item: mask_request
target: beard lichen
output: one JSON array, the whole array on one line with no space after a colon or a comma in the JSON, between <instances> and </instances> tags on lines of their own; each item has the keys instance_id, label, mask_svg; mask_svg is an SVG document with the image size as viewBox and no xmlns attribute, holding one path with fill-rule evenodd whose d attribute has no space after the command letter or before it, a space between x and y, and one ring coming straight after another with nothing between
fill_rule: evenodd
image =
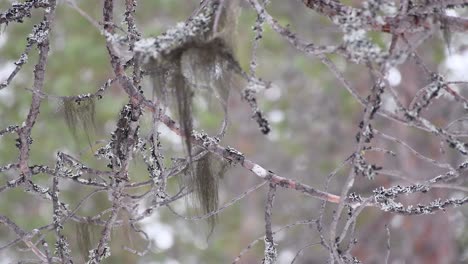
<instances>
[{"instance_id":1,"label":"beard lichen","mask_svg":"<svg viewBox=\"0 0 468 264\"><path fill-rule=\"evenodd\" d=\"M76 141L78 138L77 130L82 129L91 145L89 133L95 130L95 101L91 98L82 99L78 100L74 98L67 98L63 98L63 112L66 123Z\"/></svg>"},{"instance_id":2,"label":"beard lichen","mask_svg":"<svg viewBox=\"0 0 468 264\"><path fill-rule=\"evenodd\" d=\"M153 83L153 91L163 108L168 107L176 110L188 158L188 165L185 173L188 177L201 208L206 213L216 210L218 206L218 184L219 176L223 170L216 159L212 154L208 154L198 162L193 162L192 157L193 105L193 95L201 89L206 89L219 100L226 115L229 92L235 88L241 90L247 82L245 75L234 55L234 34L238 13L238 0L221 1L217 0L211 0L184 23L180 23L174 28L169 30L157 37L136 43L135 50L139 59L145 67L145 71L150 76ZM215 223L215 216L208 218L212 228Z\"/></svg>"},{"instance_id":3,"label":"beard lichen","mask_svg":"<svg viewBox=\"0 0 468 264\"><path fill-rule=\"evenodd\" d=\"M226 172L228 167L228 163L218 157L214 154L209 152L197 162L195 172L193 176L191 185L193 186L194 192L194 196L199 203L199 207L205 215L217 211L218 210L219 198L218 190L219 186L219 180ZM210 234L212 232L217 220L217 214L212 214L207 220L211 228Z\"/></svg>"}]
</instances>

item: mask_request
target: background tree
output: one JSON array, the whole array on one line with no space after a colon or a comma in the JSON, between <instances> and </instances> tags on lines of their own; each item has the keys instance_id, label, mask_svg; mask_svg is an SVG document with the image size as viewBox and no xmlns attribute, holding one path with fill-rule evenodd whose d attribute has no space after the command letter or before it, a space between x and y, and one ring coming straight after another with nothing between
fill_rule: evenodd
<instances>
[{"instance_id":1,"label":"background tree","mask_svg":"<svg viewBox=\"0 0 468 264\"><path fill-rule=\"evenodd\" d=\"M199 1L153 0L121 0L83 1L29 0L18 2L2 0L0 19L3 28L0 37L0 201L0 260L6 263L316 263L401 263L457 263L466 261L467 232L465 228L467 193L466 93L466 7L468 0L387 1L383 0L318 1L209 0Z\"/></svg>"}]
</instances>

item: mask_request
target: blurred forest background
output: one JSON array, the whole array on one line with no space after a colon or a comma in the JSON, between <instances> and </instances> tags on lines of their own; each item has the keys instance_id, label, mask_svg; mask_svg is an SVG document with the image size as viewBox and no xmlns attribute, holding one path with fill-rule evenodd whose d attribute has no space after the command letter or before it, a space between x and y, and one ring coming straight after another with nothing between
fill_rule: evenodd
<instances>
[{"instance_id":1,"label":"blurred forest background","mask_svg":"<svg viewBox=\"0 0 468 264\"><path fill-rule=\"evenodd\" d=\"M235 147L252 160L277 174L324 190L328 175L353 153L363 108L319 60L298 51L265 24L263 38L259 43L257 76L272 82L272 86L258 94L259 103L273 129L267 137L260 132L256 123L250 119L250 109L238 91L232 92L229 102L230 125L221 145ZM103 263L231 263L249 243L264 235L264 210L267 184L221 212L212 235L207 221L187 221L163 206L139 224L152 241L149 253L142 257L123 250L123 245L142 251L146 244L142 237L124 225L112 231L112 255ZM356 223L356 244L351 253L364 263L383 263L390 242L390 263L460 263L468 261L468 230L465 225L468 210L465 206L430 215L406 216L383 212L375 208L364 209ZM54 28L50 38L51 46L44 89L48 95L65 96L95 92L112 74L103 34L66 1L59 1ZM119 111L129 98L118 85L113 85L95 105L95 129L88 131L78 130L76 138L66 125L62 102L50 96L43 101L37 123L32 131L31 164L45 164L53 168L58 150L79 158L90 167L105 169L105 164L92 156L102 139L108 138L115 127ZM429 179L444 171L420 159L400 144L379 136L374 142L376 146L399 153L394 157L382 152L371 152L365 156L386 171L372 179L357 177L352 191L368 196L379 186L403 185ZM280 23L315 44L326 45L341 42L342 31L326 18L307 8L299 1L272 0L267 9ZM468 36L453 32L450 54L440 32L436 32L416 50L428 68L445 75L448 80L468 81ZM140 0L136 9L136 23L144 37L155 36L187 18L199 4L194 0ZM319 234L313 223L294 226L277 233L275 237L278 248L278 263L290 263L302 247L309 245L298 257L295 263L325 263L329 256L320 244ZM27 63L9 87L0 90L0 128L22 123L29 109L32 92L26 89L32 87L34 63L37 59L37 50L32 50ZM51 205L20 189L11 189L0 194L0 211L27 231L51 223ZM378 117L374 123L378 130L404 141L419 152L434 159L457 165L462 159L456 152L447 149L431 134ZM278 189L273 213L273 230L298 221L318 218L321 201L287 189ZM0 35L0 81L4 80L15 67L14 63L22 53L32 26L41 20L41 10L33 10L31 18L21 23L2 24ZM405 104L409 104L418 90L431 80L414 60L410 60L390 70L388 80ZM247 3L243 3L236 36L236 55L245 70L249 69L256 14ZM241 167L234 165L220 182L220 201L221 205L259 183L260 179ZM195 129L215 134L222 120L222 112L215 99L200 96L195 99ZM95 244L101 227L77 224L70 220L63 227L74 251L76 263L83 263L87 254L83 234L90 234L89 242ZM372 84L366 66L349 63L340 56L329 56L359 93L366 94ZM462 105L456 105L447 97L441 96L424 115L437 125L444 126L467 112ZM179 137L161 124L160 129L166 165L171 165L170 157L183 157L184 149ZM429 194L414 194L406 198L408 203L415 204L454 194L464 196L468 189L460 185L458 189L445 186L432 189ZM62 180L60 198L72 208L92 189ZM0 166L17 161L16 134L0 136ZM93 196L77 212L84 216L94 216L110 206L107 194L103 192ZM34 257L21 244L0 250L0 263L15 263L18 259ZM102 0L75 0L76 5L96 21L102 21ZM176 202L171 206L179 215L194 216L201 213L193 208L190 197ZM263 242L259 242L243 256L239 263L259 263L263 255ZM349 169L345 167L332 177L328 189L329 193L339 194ZM136 182L148 179L146 168L141 160L135 159L131 165L130 177ZM369 37L383 49L389 49L391 34L373 32ZM0 225L0 247L17 237L14 233ZM0 186L19 176L16 170L0 172ZM39 185L49 186L52 179L49 175L37 174L32 180ZM124 6L118 3L114 21L123 21ZM170 179L169 192L176 193L181 183L177 179ZM0 11L7 10L14 1L0 0ZM330 218L335 205L327 205L323 218ZM454 131L466 131L466 121L453 126ZM353 6L361 6L361 0L346 0L340 2ZM144 93L151 94L151 84L146 79L143 84ZM390 100L383 102L383 107L391 111L395 104ZM151 117L144 117L143 126L150 127ZM459 84L460 93L467 95L466 85ZM53 244L53 231L44 237ZM464 9L457 9L458 15L463 15ZM387 235L387 225L391 235Z\"/></svg>"}]
</instances>

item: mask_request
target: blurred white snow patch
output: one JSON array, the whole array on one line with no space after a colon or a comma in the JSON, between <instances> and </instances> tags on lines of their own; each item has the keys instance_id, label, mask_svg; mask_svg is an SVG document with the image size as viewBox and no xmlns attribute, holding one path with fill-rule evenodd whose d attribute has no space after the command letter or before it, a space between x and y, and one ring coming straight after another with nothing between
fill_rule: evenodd
<instances>
[{"instance_id":1,"label":"blurred white snow patch","mask_svg":"<svg viewBox=\"0 0 468 264\"><path fill-rule=\"evenodd\" d=\"M267 138L271 141L278 141L280 138L280 133L275 129L274 129L268 133Z\"/></svg>"},{"instance_id":2,"label":"blurred white snow patch","mask_svg":"<svg viewBox=\"0 0 468 264\"><path fill-rule=\"evenodd\" d=\"M273 85L273 86L268 89L265 90L264 95L267 100L271 101L275 101L279 100L282 94L281 89L278 87Z\"/></svg>"},{"instance_id":3,"label":"blurred white snow patch","mask_svg":"<svg viewBox=\"0 0 468 264\"><path fill-rule=\"evenodd\" d=\"M181 213L186 213L188 209L188 201L185 201L185 199L179 199L171 203L171 205L176 212Z\"/></svg>"},{"instance_id":4,"label":"blurred white snow patch","mask_svg":"<svg viewBox=\"0 0 468 264\"><path fill-rule=\"evenodd\" d=\"M449 81L468 81L468 75L466 74L468 70L468 50L466 50L461 53L453 54L449 55L444 63L449 72L448 76L447 76Z\"/></svg>"},{"instance_id":5,"label":"blurred white snow patch","mask_svg":"<svg viewBox=\"0 0 468 264\"><path fill-rule=\"evenodd\" d=\"M164 264L179 264L181 263L174 259L168 259L170 260L165 260Z\"/></svg>"},{"instance_id":6,"label":"blurred white snow patch","mask_svg":"<svg viewBox=\"0 0 468 264\"><path fill-rule=\"evenodd\" d=\"M194 99L195 103L202 111L206 111L208 110L209 104L205 97L200 96L196 96Z\"/></svg>"},{"instance_id":7,"label":"blurred white snow patch","mask_svg":"<svg viewBox=\"0 0 468 264\"><path fill-rule=\"evenodd\" d=\"M401 73L400 72L397 68L393 67L391 67L388 71L386 77L387 81L388 81L390 86L396 86L400 84L402 79Z\"/></svg>"},{"instance_id":8,"label":"blurred white snow patch","mask_svg":"<svg viewBox=\"0 0 468 264\"><path fill-rule=\"evenodd\" d=\"M160 262L158 261L150 261L152 262L142 261L138 263L151 264L179 264L181 263L174 259L167 259L165 260Z\"/></svg>"},{"instance_id":9,"label":"blurred white snow patch","mask_svg":"<svg viewBox=\"0 0 468 264\"><path fill-rule=\"evenodd\" d=\"M15 101L14 98L14 90L8 87L6 87L0 90L0 102L8 107L14 106L13 105ZM7 61L2 65L0 67L0 82L5 82L11 73L12 73L16 66L15 66L13 61Z\"/></svg>"},{"instance_id":10,"label":"blurred white snow patch","mask_svg":"<svg viewBox=\"0 0 468 264\"><path fill-rule=\"evenodd\" d=\"M273 226L272 230L278 230L280 231L276 232L274 237L276 241L281 241L285 239L286 235L287 234L286 229L284 229L280 230L281 226Z\"/></svg>"},{"instance_id":11,"label":"blurred white snow patch","mask_svg":"<svg viewBox=\"0 0 468 264\"><path fill-rule=\"evenodd\" d=\"M283 121L285 117L285 115L283 111L276 109L274 110L273 110L268 113L268 117L267 119L273 123L279 123Z\"/></svg>"},{"instance_id":12,"label":"blurred white snow patch","mask_svg":"<svg viewBox=\"0 0 468 264\"><path fill-rule=\"evenodd\" d=\"M5 89L0 90L0 103L7 106L8 107L12 107L15 101L14 98L14 93L13 89L8 89L8 87L4 88Z\"/></svg>"},{"instance_id":13,"label":"blurred white snow patch","mask_svg":"<svg viewBox=\"0 0 468 264\"><path fill-rule=\"evenodd\" d=\"M388 16L393 16L397 15L398 9L395 4L396 3L390 2L386 2L384 1L381 5L380 9Z\"/></svg>"},{"instance_id":14,"label":"blurred white snow patch","mask_svg":"<svg viewBox=\"0 0 468 264\"><path fill-rule=\"evenodd\" d=\"M386 95L388 96L384 96L382 102L383 100L383 108L388 111L391 112L396 113L398 109L398 106L393 97Z\"/></svg>"},{"instance_id":15,"label":"blurred white snow patch","mask_svg":"<svg viewBox=\"0 0 468 264\"><path fill-rule=\"evenodd\" d=\"M157 215L153 215L153 216L146 218L141 221L142 228L148 235L150 239L154 242L157 249L162 250L166 250L172 247L174 243L174 232L173 228L169 225L160 222Z\"/></svg>"},{"instance_id":16,"label":"blurred white snow patch","mask_svg":"<svg viewBox=\"0 0 468 264\"><path fill-rule=\"evenodd\" d=\"M462 192L456 192L452 194L452 199L460 199L460 200L464 198L465 197L464 194L466 193Z\"/></svg>"},{"instance_id":17,"label":"blurred white snow patch","mask_svg":"<svg viewBox=\"0 0 468 264\"><path fill-rule=\"evenodd\" d=\"M208 249L208 244L205 240L200 237L196 237L193 241L195 247L196 247L201 250L205 250Z\"/></svg>"},{"instance_id":18,"label":"blurred white snow patch","mask_svg":"<svg viewBox=\"0 0 468 264\"><path fill-rule=\"evenodd\" d=\"M197 230L193 230L187 225L186 221L176 221L173 223L174 229L178 231L177 232L178 237L182 242L187 243L194 243L197 239L197 234L193 232L195 231L197 232L203 229L197 227Z\"/></svg>"},{"instance_id":19,"label":"blurred white snow patch","mask_svg":"<svg viewBox=\"0 0 468 264\"><path fill-rule=\"evenodd\" d=\"M176 146L182 147L180 143L181 143L181 138L174 132L165 126L159 126L158 129L161 134L161 137L164 139L169 141Z\"/></svg>"},{"instance_id":20,"label":"blurred white snow patch","mask_svg":"<svg viewBox=\"0 0 468 264\"><path fill-rule=\"evenodd\" d=\"M278 263L281 264L287 264L291 263L291 262L294 258L296 254L296 253L290 250L286 249L281 251L278 256Z\"/></svg>"},{"instance_id":21,"label":"blurred white snow patch","mask_svg":"<svg viewBox=\"0 0 468 264\"><path fill-rule=\"evenodd\" d=\"M16 67L14 63L14 61L7 61L2 65L0 67L0 79L2 82L7 80L5 79L9 78L8 77L13 71Z\"/></svg>"},{"instance_id":22,"label":"blurred white snow patch","mask_svg":"<svg viewBox=\"0 0 468 264\"><path fill-rule=\"evenodd\" d=\"M390 224L392 228L396 229L401 227L403 223L403 216L399 215L395 215L391 220Z\"/></svg>"},{"instance_id":23,"label":"blurred white snow patch","mask_svg":"<svg viewBox=\"0 0 468 264\"><path fill-rule=\"evenodd\" d=\"M166 264L180 264L180 262L177 262L179 261L172 259L168 259L170 260L167 260L163 263Z\"/></svg>"},{"instance_id":24,"label":"blurred white snow patch","mask_svg":"<svg viewBox=\"0 0 468 264\"><path fill-rule=\"evenodd\" d=\"M4 33L0 33L0 48L1 48L6 44L7 40L7 34L3 32Z\"/></svg>"},{"instance_id":25,"label":"blurred white snow patch","mask_svg":"<svg viewBox=\"0 0 468 264\"><path fill-rule=\"evenodd\" d=\"M454 17L458 17L459 16L457 12L455 10L451 9L447 9L446 11L445 9L445 14L448 16Z\"/></svg>"},{"instance_id":26,"label":"blurred white snow patch","mask_svg":"<svg viewBox=\"0 0 468 264\"><path fill-rule=\"evenodd\" d=\"M6 255L9 253L5 252L2 254L0 254L0 264L6 264L15 263L11 257L11 256Z\"/></svg>"}]
</instances>

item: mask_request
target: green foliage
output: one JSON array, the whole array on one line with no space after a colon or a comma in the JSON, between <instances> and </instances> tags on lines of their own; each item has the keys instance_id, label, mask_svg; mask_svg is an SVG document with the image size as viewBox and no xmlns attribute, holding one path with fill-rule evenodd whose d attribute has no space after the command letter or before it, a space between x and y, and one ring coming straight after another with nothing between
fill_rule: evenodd
<instances>
[{"instance_id":1,"label":"green foliage","mask_svg":"<svg viewBox=\"0 0 468 264\"><path fill-rule=\"evenodd\" d=\"M368 33L368 36L372 42L376 44L382 49L387 49L388 43L390 43L389 39L388 39L389 37L379 32L374 32L376 31Z\"/></svg>"},{"instance_id":2,"label":"green foliage","mask_svg":"<svg viewBox=\"0 0 468 264\"><path fill-rule=\"evenodd\" d=\"M445 45L440 42L434 41L432 43L431 41L431 46L432 54L431 52L432 58L432 59L435 63L439 64L443 63L443 62L446 58L445 48L447 47L445 43Z\"/></svg>"}]
</instances>

